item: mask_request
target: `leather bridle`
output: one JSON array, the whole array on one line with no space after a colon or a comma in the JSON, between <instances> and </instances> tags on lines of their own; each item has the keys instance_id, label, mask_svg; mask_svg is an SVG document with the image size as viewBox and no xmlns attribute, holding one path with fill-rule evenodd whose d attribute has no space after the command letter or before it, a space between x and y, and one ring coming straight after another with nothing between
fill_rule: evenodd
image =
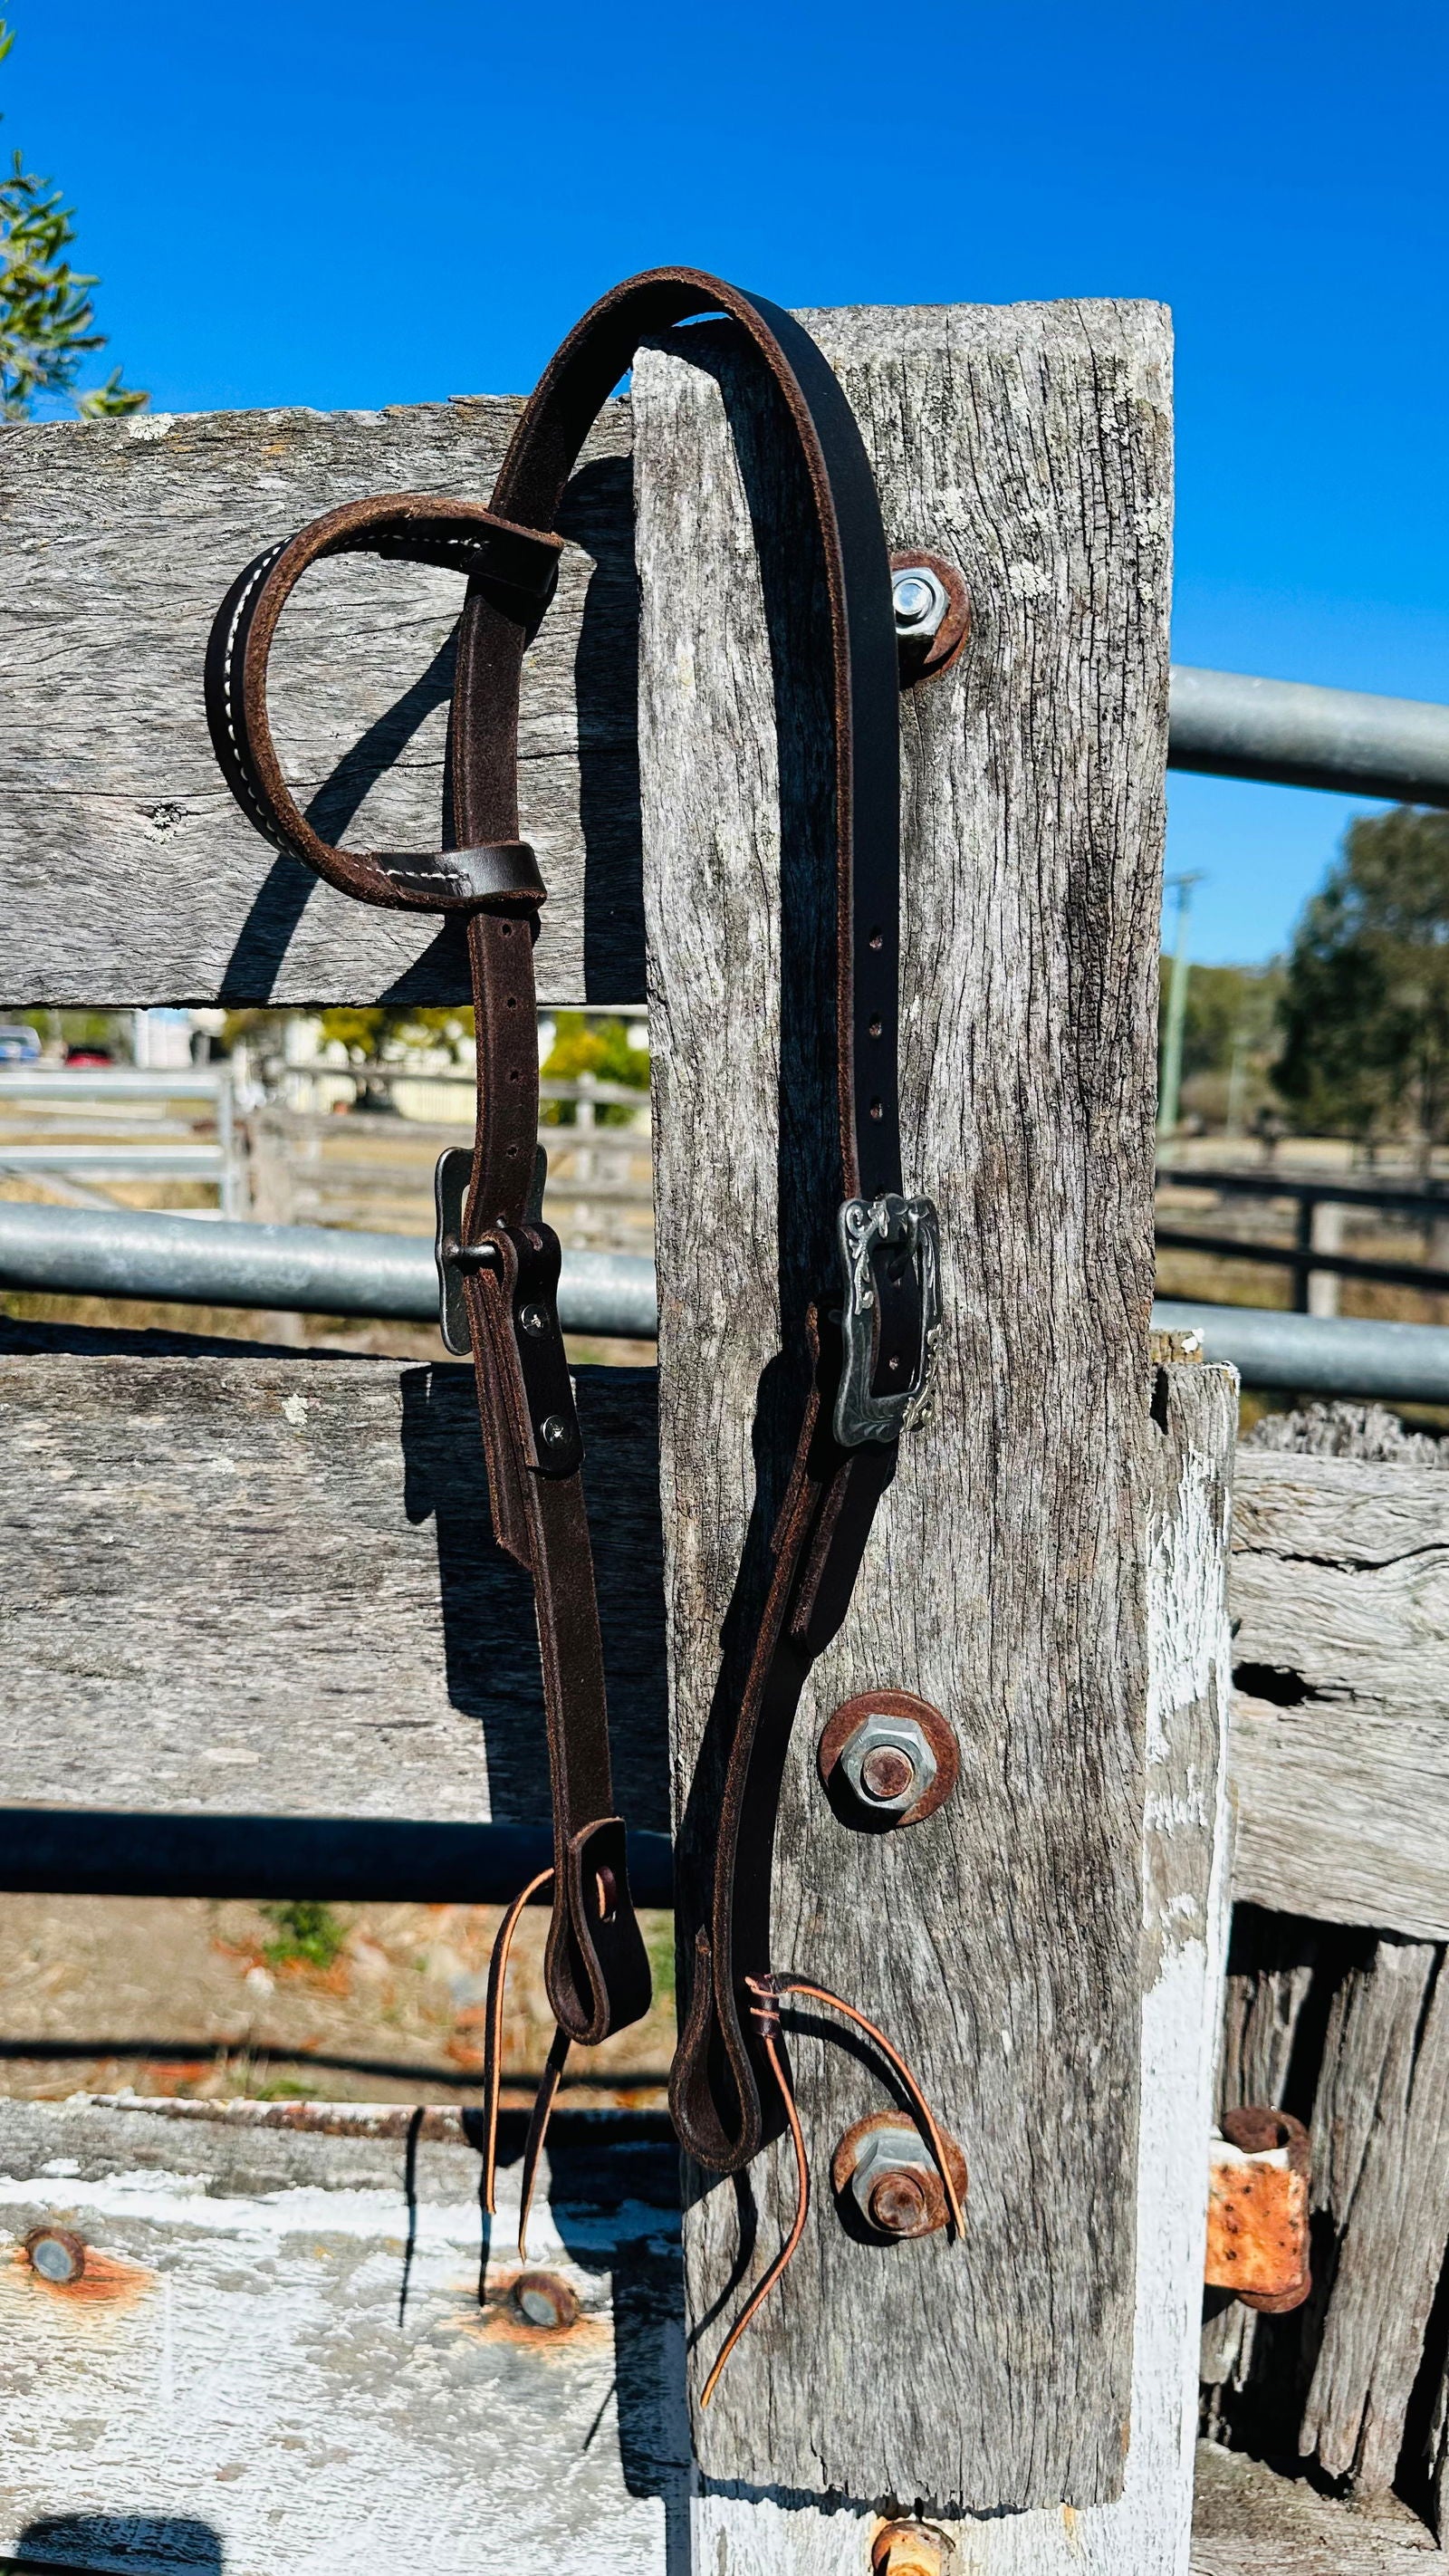
<instances>
[{"instance_id":1,"label":"leather bridle","mask_svg":"<svg viewBox=\"0 0 1449 2576\"><path fill-rule=\"evenodd\" d=\"M535 1581L555 1822L546 1987L559 2030L528 2160L529 2180L567 2042L597 2043L647 2010L651 1981L629 1893L624 1825L613 1809L600 1636L582 1482L583 1447L556 1308L561 1251L536 1192L538 1085L533 942L545 889L531 848L518 837L517 736L521 663L557 583L559 506L590 426L645 336L706 313L730 317L777 387L805 468L828 591L834 737L835 1073L840 1166L839 1280L810 1313L811 1387L773 1548L773 1571L729 1740L709 1910L670 2083L680 2141L707 2168L730 2173L750 2162L767 2134L760 2076L789 2096L776 2044L779 1990L769 1956L769 1869L777 1759L826 1618L838 1623L897 1438L924 1412L940 1308L935 1208L903 1194L898 1099L899 659L879 498L853 415L827 362L801 325L775 305L692 269L661 269L625 282L596 304L557 351L520 418L488 504L390 494L333 510L249 565L222 605L207 658L207 703L214 748L238 801L263 834L342 890L372 904L464 916L476 1014L479 1113L473 1156L445 1155L439 1169L439 1255L445 1340L474 1355L495 1533ZM284 601L310 564L349 551L450 566L468 573L451 716L452 848L422 856L340 849L323 840L298 808L281 773L266 710L267 659ZM496 2103L502 1976L517 1905L495 1959L491 2100ZM958 2225L954 2184L937 2156Z\"/></svg>"}]
</instances>

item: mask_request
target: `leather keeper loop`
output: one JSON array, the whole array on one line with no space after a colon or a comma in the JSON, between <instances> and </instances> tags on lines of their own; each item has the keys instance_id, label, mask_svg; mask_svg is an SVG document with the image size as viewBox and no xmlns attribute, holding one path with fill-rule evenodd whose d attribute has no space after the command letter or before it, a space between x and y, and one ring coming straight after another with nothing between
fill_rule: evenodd
<instances>
[{"instance_id":1,"label":"leather keeper loop","mask_svg":"<svg viewBox=\"0 0 1449 2576\"><path fill-rule=\"evenodd\" d=\"M298 808L282 774L267 709L267 663L282 609L303 573L320 560L352 552L431 564L462 572L495 612L495 640L518 663L555 586L562 539L522 527L479 505L423 495L386 494L326 513L249 565L227 595L212 629L206 658L205 693L209 729L219 764L240 805L270 842L349 895L388 908L470 912L497 906L537 908L545 892L530 846L516 838L516 815L493 818L496 840L483 834L462 850L416 854L344 850L323 840Z\"/></svg>"}]
</instances>

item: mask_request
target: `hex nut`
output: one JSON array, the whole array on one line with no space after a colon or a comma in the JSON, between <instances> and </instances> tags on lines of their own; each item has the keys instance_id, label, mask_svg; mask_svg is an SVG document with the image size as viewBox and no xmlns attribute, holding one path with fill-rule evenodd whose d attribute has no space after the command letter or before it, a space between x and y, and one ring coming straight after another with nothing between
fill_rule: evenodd
<instances>
[{"instance_id":1,"label":"hex nut","mask_svg":"<svg viewBox=\"0 0 1449 2576\"><path fill-rule=\"evenodd\" d=\"M940 676L960 658L970 633L971 599L959 570L941 555L918 548L891 555L894 619L903 686L912 687Z\"/></svg>"},{"instance_id":2,"label":"hex nut","mask_svg":"<svg viewBox=\"0 0 1449 2576\"><path fill-rule=\"evenodd\" d=\"M835 2147L831 2167L832 2188L876 2238L897 2241L931 2234L949 2224L946 2195L929 2146L906 2115L888 2109L868 2115L845 2132ZM958 2197L964 2208L969 2181L965 2159L958 2142L943 2130L941 2140Z\"/></svg>"},{"instance_id":3,"label":"hex nut","mask_svg":"<svg viewBox=\"0 0 1449 2576\"><path fill-rule=\"evenodd\" d=\"M950 603L945 585L930 565L905 565L893 572L892 584L895 621L898 635L911 639L928 640L936 634L946 617Z\"/></svg>"}]
</instances>

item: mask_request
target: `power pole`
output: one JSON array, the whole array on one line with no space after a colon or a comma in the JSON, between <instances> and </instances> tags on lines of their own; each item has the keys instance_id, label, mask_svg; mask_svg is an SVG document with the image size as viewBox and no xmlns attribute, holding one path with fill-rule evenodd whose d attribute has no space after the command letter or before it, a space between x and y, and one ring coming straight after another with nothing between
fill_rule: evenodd
<instances>
[{"instance_id":1,"label":"power pole","mask_svg":"<svg viewBox=\"0 0 1449 2576\"><path fill-rule=\"evenodd\" d=\"M1176 895L1175 937L1159 1087L1158 1112L1158 1140L1165 1141L1175 1135L1178 1119L1183 1034L1189 974L1188 935L1191 889L1204 878L1204 871L1190 871L1168 878L1164 889Z\"/></svg>"}]
</instances>

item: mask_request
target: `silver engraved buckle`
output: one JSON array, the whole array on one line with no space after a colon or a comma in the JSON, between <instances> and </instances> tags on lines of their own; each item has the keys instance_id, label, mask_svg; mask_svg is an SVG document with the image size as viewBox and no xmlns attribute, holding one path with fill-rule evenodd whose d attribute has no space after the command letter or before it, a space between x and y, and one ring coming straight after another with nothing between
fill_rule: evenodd
<instances>
[{"instance_id":1,"label":"silver engraved buckle","mask_svg":"<svg viewBox=\"0 0 1449 2576\"><path fill-rule=\"evenodd\" d=\"M834 1409L834 1433L839 1446L849 1449L871 1442L890 1443L920 1422L928 1410L935 1348L942 1315L937 1211L932 1200L886 1193L871 1201L845 1200L836 1222L846 1290L841 1311L842 1371ZM876 1286L872 1259L894 1256L907 1260L914 1270L919 1294L920 1332L911 1382L900 1391L874 1392Z\"/></svg>"}]
</instances>

